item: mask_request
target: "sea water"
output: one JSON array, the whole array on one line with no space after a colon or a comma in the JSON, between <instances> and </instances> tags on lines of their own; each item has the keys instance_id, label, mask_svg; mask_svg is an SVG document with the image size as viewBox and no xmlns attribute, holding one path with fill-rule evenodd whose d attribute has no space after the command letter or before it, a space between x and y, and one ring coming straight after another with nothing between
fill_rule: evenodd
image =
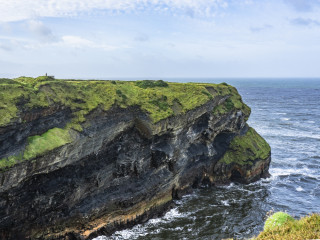
<instances>
[{"instance_id":1,"label":"sea water","mask_svg":"<svg viewBox=\"0 0 320 240\"><path fill-rule=\"evenodd\" d=\"M140 224L130 229L115 232L111 237L100 236L95 240L114 239L153 239L213 239L234 238L241 239L256 236L262 229L268 211L285 211L297 218L311 213L320 212L320 79L184 79L163 79L168 81L191 82L202 82L215 83L226 82L236 87L242 96L244 102L251 107L252 112L248 123L270 143L272 151L272 160L270 168L271 177L248 185L234 184L227 186L196 189L192 194L184 196L181 200L175 202L176 206L160 218L150 220L144 224Z\"/></svg>"}]
</instances>

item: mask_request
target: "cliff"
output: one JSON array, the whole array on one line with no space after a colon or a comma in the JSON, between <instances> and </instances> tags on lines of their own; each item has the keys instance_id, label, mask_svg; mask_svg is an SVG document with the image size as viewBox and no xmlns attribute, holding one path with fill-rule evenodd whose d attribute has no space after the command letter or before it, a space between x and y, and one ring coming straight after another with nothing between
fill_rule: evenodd
<instances>
[{"instance_id":1,"label":"cliff","mask_svg":"<svg viewBox=\"0 0 320 240\"><path fill-rule=\"evenodd\" d=\"M267 176L270 162L270 147L262 137L246 124L251 109L243 103L241 97L235 88L226 84L167 83L162 81L140 81L134 82L57 80L51 77L28 78L21 77L16 79L0 79L0 239L90 239L100 234L108 234L117 229L130 226L160 214L170 207L173 199L179 198L193 188L205 184L214 185L227 184L233 181L249 183Z\"/></svg>"}]
</instances>

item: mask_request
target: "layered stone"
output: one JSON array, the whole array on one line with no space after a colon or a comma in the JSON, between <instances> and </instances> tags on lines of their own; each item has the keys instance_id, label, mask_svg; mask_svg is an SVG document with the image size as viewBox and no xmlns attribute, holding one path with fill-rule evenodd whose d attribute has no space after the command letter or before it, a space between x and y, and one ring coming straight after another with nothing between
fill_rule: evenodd
<instances>
[{"instance_id":1,"label":"layered stone","mask_svg":"<svg viewBox=\"0 0 320 240\"><path fill-rule=\"evenodd\" d=\"M248 183L268 176L268 169L270 162L270 148L263 138L245 123L250 113L246 109L228 104L229 95L223 96L217 95L204 104L186 112L182 112L156 122L152 121L147 113L138 106L131 106L124 108L115 105L109 109L97 108L89 113L81 124L82 131L68 130L73 139L60 146L3 170L0 174L0 236L5 239L91 239L99 234L109 234L118 229L130 226L161 214L172 205L174 200L191 191L202 184L211 185L227 184L233 181ZM42 122L46 119L58 119L55 124L49 124L50 128L63 127L69 119L70 109L57 107L33 117L29 117L24 121L1 129L2 139L10 141L26 126L33 126L15 147L2 147L3 157L22 148L31 131L41 134L50 129L37 128L35 122ZM25 117L30 113L25 112Z\"/></svg>"}]
</instances>

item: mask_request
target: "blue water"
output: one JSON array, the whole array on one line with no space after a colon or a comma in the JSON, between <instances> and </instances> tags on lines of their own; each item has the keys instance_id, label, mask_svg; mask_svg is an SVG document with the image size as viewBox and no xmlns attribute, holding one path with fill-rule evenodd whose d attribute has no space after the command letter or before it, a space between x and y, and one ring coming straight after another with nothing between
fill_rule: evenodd
<instances>
[{"instance_id":1,"label":"blue water","mask_svg":"<svg viewBox=\"0 0 320 240\"><path fill-rule=\"evenodd\" d=\"M164 79L171 81L198 82L226 82L236 87L246 103L251 107L252 113L249 122L271 145L272 153L272 162L270 168L271 177L248 185L233 184L226 187L196 189L193 194L184 196L182 200L176 201L176 206L162 217L150 220L146 223L138 225L130 229L116 232L109 238L102 236L96 239L209 239L235 238L240 239L256 236L262 229L268 211L285 211L297 218L315 212L320 213L320 79L220 79L216 80L210 79Z\"/></svg>"}]
</instances>

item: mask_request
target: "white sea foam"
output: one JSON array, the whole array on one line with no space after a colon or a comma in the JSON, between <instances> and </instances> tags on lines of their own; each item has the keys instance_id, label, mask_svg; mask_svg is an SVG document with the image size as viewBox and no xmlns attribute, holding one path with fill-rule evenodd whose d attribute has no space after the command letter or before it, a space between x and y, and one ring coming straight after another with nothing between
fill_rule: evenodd
<instances>
[{"instance_id":1,"label":"white sea foam","mask_svg":"<svg viewBox=\"0 0 320 240\"><path fill-rule=\"evenodd\" d=\"M109 239L105 236L97 236L99 237L92 239L95 240L105 240Z\"/></svg>"},{"instance_id":2,"label":"white sea foam","mask_svg":"<svg viewBox=\"0 0 320 240\"><path fill-rule=\"evenodd\" d=\"M167 212L163 218L163 219L171 221L171 220L175 218L181 217L185 214L181 214L178 210L177 208L174 208L172 209L168 212Z\"/></svg>"},{"instance_id":3,"label":"white sea foam","mask_svg":"<svg viewBox=\"0 0 320 240\"><path fill-rule=\"evenodd\" d=\"M316 170L313 170L304 166L303 168L297 168L293 169L293 168L288 169L278 168L271 168L270 170L273 180L276 178L281 176L284 177L292 175L296 175L298 174L302 176L311 177L309 178L319 179L320 177L317 175Z\"/></svg>"},{"instance_id":4,"label":"white sea foam","mask_svg":"<svg viewBox=\"0 0 320 240\"><path fill-rule=\"evenodd\" d=\"M274 168L270 169L270 172L272 176L288 176L294 174L302 174L307 170L306 168L300 169L289 169L277 168Z\"/></svg>"},{"instance_id":5,"label":"white sea foam","mask_svg":"<svg viewBox=\"0 0 320 240\"><path fill-rule=\"evenodd\" d=\"M280 118L280 120L285 121L289 121L291 119L289 118Z\"/></svg>"},{"instance_id":6,"label":"white sea foam","mask_svg":"<svg viewBox=\"0 0 320 240\"><path fill-rule=\"evenodd\" d=\"M232 188L235 186L235 183L231 182L233 183L228 184L230 185L221 186L221 188L231 189Z\"/></svg>"},{"instance_id":7,"label":"white sea foam","mask_svg":"<svg viewBox=\"0 0 320 240\"><path fill-rule=\"evenodd\" d=\"M225 206L230 206L229 201L227 200L222 200L221 203Z\"/></svg>"},{"instance_id":8,"label":"white sea foam","mask_svg":"<svg viewBox=\"0 0 320 240\"><path fill-rule=\"evenodd\" d=\"M227 226L223 226L222 228L223 232L226 232L227 231L229 227Z\"/></svg>"},{"instance_id":9,"label":"white sea foam","mask_svg":"<svg viewBox=\"0 0 320 240\"><path fill-rule=\"evenodd\" d=\"M150 219L149 222L151 224L156 224L160 222L161 222L161 218L157 218L153 219Z\"/></svg>"},{"instance_id":10,"label":"white sea foam","mask_svg":"<svg viewBox=\"0 0 320 240\"><path fill-rule=\"evenodd\" d=\"M131 229L125 229L120 231L116 231L111 237L101 236L92 240L122 240L137 239L138 237L142 237L147 235L151 233L151 234L155 233L159 233L160 230L158 229L153 230L155 231L151 231L147 228L150 226L150 221L149 221L145 224L139 224L135 226ZM153 224L156 225L158 224Z\"/></svg>"},{"instance_id":11,"label":"white sea foam","mask_svg":"<svg viewBox=\"0 0 320 240\"><path fill-rule=\"evenodd\" d=\"M150 219L147 223L143 224L139 224L135 226L131 229L127 229L119 231L116 231L111 237L101 236L98 237L93 240L105 240L109 239L116 240L125 239L123 240L130 239L136 239L136 238L145 236L149 234L156 234L158 233L162 230L158 228L154 230L150 230L149 228L160 225L158 224L162 222L164 222L163 223L172 221L176 218L181 217L185 217L188 215L186 214L181 214L178 210L177 208L174 208L167 212L163 218L160 218Z\"/></svg>"},{"instance_id":12,"label":"white sea foam","mask_svg":"<svg viewBox=\"0 0 320 240\"><path fill-rule=\"evenodd\" d=\"M298 160L298 158L292 157L288 157L290 158L285 158L286 161L292 161L293 162Z\"/></svg>"},{"instance_id":13,"label":"white sea foam","mask_svg":"<svg viewBox=\"0 0 320 240\"><path fill-rule=\"evenodd\" d=\"M147 235L147 233L140 230L141 231L135 231L128 229L129 230L125 230L119 231L117 232L121 240L122 239L133 239L135 236L140 235L138 236L143 236Z\"/></svg>"},{"instance_id":14,"label":"white sea foam","mask_svg":"<svg viewBox=\"0 0 320 240\"><path fill-rule=\"evenodd\" d=\"M260 128L262 129L257 128L256 130L263 136L266 137L270 136L271 137L286 137L301 138L320 139L320 134L311 133L306 131L302 131L286 129L280 128L282 129L277 128L271 129L273 128Z\"/></svg>"},{"instance_id":15,"label":"white sea foam","mask_svg":"<svg viewBox=\"0 0 320 240\"><path fill-rule=\"evenodd\" d=\"M142 237L147 235L150 234L156 234L160 232L162 230L157 226L161 223L165 223L173 221L177 218L185 218L190 214L184 214L179 212L177 208L173 208L162 217L163 218L150 219L147 223L143 224L139 224L135 226L131 229L127 229L115 232L111 237L100 236L100 237L93 239L96 240L108 240L106 239L118 240L137 239L138 237ZM154 231L149 228L154 228L156 225L157 227ZM174 230L184 230L182 229L177 229L180 227L178 227Z\"/></svg>"},{"instance_id":16,"label":"white sea foam","mask_svg":"<svg viewBox=\"0 0 320 240\"><path fill-rule=\"evenodd\" d=\"M295 189L299 192L304 191L304 189L300 186Z\"/></svg>"}]
</instances>

